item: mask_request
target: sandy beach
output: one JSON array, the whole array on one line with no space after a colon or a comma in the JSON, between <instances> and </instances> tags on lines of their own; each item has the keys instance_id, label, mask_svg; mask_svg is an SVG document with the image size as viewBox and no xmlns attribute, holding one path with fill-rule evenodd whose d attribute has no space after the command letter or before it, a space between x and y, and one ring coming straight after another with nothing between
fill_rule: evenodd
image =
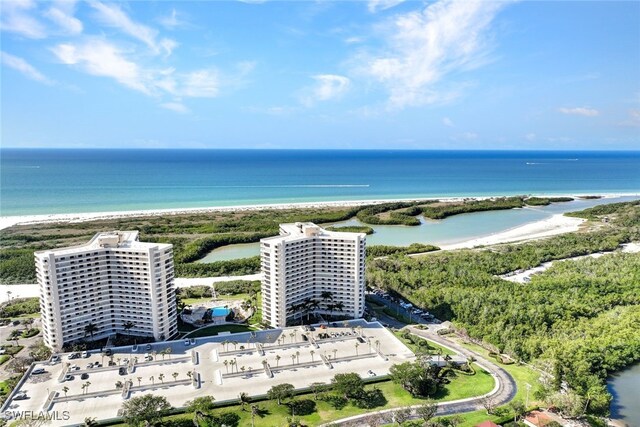
<instances>
[{"instance_id":1,"label":"sandy beach","mask_svg":"<svg viewBox=\"0 0 640 427\"><path fill-rule=\"evenodd\" d=\"M441 249L446 250L450 250L492 245L510 242L518 242L548 237L560 234L577 231L586 220L581 218L568 217L561 214L556 214L549 218L520 226L498 233L449 245L442 245Z\"/></svg>"}]
</instances>

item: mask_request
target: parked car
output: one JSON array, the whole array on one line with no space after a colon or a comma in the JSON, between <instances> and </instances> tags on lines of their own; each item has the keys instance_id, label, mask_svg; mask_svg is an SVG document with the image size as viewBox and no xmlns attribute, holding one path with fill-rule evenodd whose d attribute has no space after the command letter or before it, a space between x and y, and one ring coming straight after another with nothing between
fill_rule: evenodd
<instances>
[{"instance_id":1,"label":"parked car","mask_svg":"<svg viewBox=\"0 0 640 427\"><path fill-rule=\"evenodd\" d=\"M151 344L147 344L145 348L147 351L152 349L152 348Z\"/></svg>"},{"instance_id":2,"label":"parked car","mask_svg":"<svg viewBox=\"0 0 640 427\"><path fill-rule=\"evenodd\" d=\"M60 362L61 359L60 358L58 355L53 355L51 358L51 363L56 363Z\"/></svg>"},{"instance_id":3,"label":"parked car","mask_svg":"<svg viewBox=\"0 0 640 427\"><path fill-rule=\"evenodd\" d=\"M127 375L127 371L126 367L120 367L118 373L119 371L119 375Z\"/></svg>"},{"instance_id":4,"label":"parked car","mask_svg":"<svg viewBox=\"0 0 640 427\"><path fill-rule=\"evenodd\" d=\"M86 351L84 351L81 353L81 357L84 358L88 358L89 356L88 352Z\"/></svg>"},{"instance_id":5,"label":"parked car","mask_svg":"<svg viewBox=\"0 0 640 427\"><path fill-rule=\"evenodd\" d=\"M28 399L28 396L25 394L19 394L14 397L14 400L24 400Z\"/></svg>"},{"instance_id":6,"label":"parked car","mask_svg":"<svg viewBox=\"0 0 640 427\"><path fill-rule=\"evenodd\" d=\"M74 380L75 377L73 375L67 374L66 376L65 374L64 381L70 381Z\"/></svg>"},{"instance_id":7,"label":"parked car","mask_svg":"<svg viewBox=\"0 0 640 427\"><path fill-rule=\"evenodd\" d=\"M85 380L89 378L89 374L88 373L84 373L81 375L81 379L84 380Z\"/></svg>"},{"instance_id":8,"label":"parked car","mask_svg":"<svg viewBox=\"0 0 640 427\"><path fill-rule=\"evenodd\" d=\"M44 368L37 368L32 371L32 374L35 375L44 374L46 372Z\"/></svg>"}]
</instances>

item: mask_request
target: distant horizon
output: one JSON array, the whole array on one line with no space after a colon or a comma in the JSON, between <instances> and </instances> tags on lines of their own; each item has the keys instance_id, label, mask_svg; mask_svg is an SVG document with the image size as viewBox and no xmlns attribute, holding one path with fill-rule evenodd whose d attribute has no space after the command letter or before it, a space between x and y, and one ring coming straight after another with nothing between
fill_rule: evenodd
<instances>
[{"instance_id":1,"label":"distant horizon","mask_svg":"<svg viewBox=\"0 0 640 427\"><path fill-rule=\"evenodd\" d=\"M525 153L530 152L582 152L605 153L609 152L628 153L636 153L640 154L640 149L551 149L547 148L543 149L514 149L478 148L469 149L465 148L456 149L452 148L347 148L317 148L313 147L303 148L241 148L219 147L209 147L207 148L193 147L178 148L170 147L66 147L0 147L0 150L19 150L28 151L43 150L56 151L60 150L97 151L101 150L106 151L182 151L326 151L382 151L395 152L395 151L444 152L521 152Z\"/></svg>"}]
</instances>

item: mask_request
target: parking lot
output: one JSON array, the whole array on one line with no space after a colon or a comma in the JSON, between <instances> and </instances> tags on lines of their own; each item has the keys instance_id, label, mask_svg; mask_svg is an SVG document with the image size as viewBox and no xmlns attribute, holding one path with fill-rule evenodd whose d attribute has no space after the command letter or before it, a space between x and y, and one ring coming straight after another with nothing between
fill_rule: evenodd
<instances>
[{"instance_id":1,"label":"parking lot","mask_svg":"<svg viewBox=\"0 0 640 427\"><path fill-rule=\"evenodd\" d=\"M235 400L242 391L253 396L265 394L274 384L289 383L298 388L308 387L313 382L329 382L336 373L356 372L363 377L386 375L392 365L413 359L414 354L379 323L356 320L347 324L339 323L309 330L299 327L233 334L153 344L149 349L146 345L113 349L110 356L97 352L90 352L87 356L69 360L69 354L62 355L59 363L37 363L28 373L26 379L2 410L17 414L21 411L46 412L68 416L63 424L82 423L87 416L105 419L116 417L124 401L128 398L150 393L165 396L174 407L184 406L187 401L202 395L211 395L218 401ZM77 370L70 371L71 365L77 365ZM35 369L44 369L43 373L35 373ZM145 353L152 359L145 362Z\"/></svg>"}]
</instances>

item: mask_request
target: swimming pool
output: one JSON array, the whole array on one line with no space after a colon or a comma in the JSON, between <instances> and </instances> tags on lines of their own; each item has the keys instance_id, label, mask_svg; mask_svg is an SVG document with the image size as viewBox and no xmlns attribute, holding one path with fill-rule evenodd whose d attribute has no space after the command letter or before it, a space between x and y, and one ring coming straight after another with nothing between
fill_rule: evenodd
<instances>
[{"instance_id":1,"label":"swimming pool","mask_svg":"<svg viewBox=\"0 0 640 427\"><path fill-rule=\"evenodd\" d=\"M212 317L220 317L225 316L225 317L230 313L230 309L229 309L225 307L216 307L211 309L210 308Z\"/></svg>"}]
</instances>

